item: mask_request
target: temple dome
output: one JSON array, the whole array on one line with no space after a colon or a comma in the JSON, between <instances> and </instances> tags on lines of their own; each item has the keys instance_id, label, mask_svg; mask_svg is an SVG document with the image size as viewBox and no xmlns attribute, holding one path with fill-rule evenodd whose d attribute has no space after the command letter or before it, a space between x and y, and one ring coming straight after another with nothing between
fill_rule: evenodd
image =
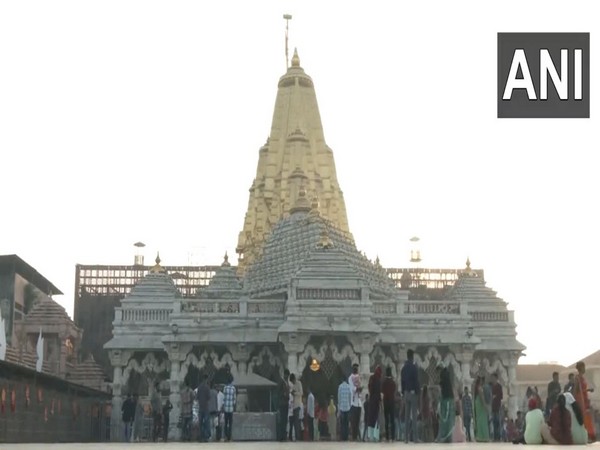
<instances>
[{"instance_id":1,"label":"temple dome","mask_svg":"<svg viewBox=\"0 0 600 450\"><path fill-rule=\"evenodd\" d=\"M326 218L301 208L292 210L290 216L281 220L274 227L264 245L262 255L249 269L244 280L244 290L252 297L272 296L286 292L291 280L303 271L309 270L305 266L312 265L317 261L330 260L330 268L335 266L335 273L331 272L327 275L334 280L343 273L348 274L353 273L367 285L372 298L390 298L399 292L385 271L376 266L357 250L351 235L336 227ZM329 250L332 255L322 255Z\"/></svg>"}]
</instances>

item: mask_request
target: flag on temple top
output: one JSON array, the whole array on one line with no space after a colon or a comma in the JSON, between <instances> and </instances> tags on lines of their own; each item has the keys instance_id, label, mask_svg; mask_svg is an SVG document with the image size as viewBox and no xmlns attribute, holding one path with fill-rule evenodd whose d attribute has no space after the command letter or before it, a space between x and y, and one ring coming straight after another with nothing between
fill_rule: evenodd
<instances>
[{"instance_id":1,"label":"flag on temple top","mask_svg":"<svg viewBox=\"0 0 600 450\"><path fill-rule=\"evenodd\" d=\"M7 341L6 338L6 332L4 320L0 314L0 360L4 361L6 356Z\"/></svg>"},{"instance_id":2,"label":"flag on temple top","mask_svg":"<svg viewBox=\"0 0 600 450\"><path fill-rule=\"evenodd\" d=\"M40 372L42 371L43 361L43 354L44 340L42 336L42 330L40 327L40 331L36 347L37 360L36 365L36 371Z\"/></svg>"}]
</instances>

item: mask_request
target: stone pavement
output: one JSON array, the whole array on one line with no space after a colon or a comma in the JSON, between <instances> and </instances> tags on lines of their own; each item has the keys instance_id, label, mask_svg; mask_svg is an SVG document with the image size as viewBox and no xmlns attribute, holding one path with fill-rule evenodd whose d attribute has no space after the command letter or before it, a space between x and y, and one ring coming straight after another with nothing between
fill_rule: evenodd
<instances>
[{"instance_id":1,"label":"stone pavement","mask_svg":"<svg viewBox=\"0 0 600 450\"><path fill-rule=\"evenodd\" d=\"M0 450L75 450L81 449L90 450L140 450L161 449L184 450L188 449L205 450L293 450L317 450L321 449L330 450L371 450L379 447L386 448L408 448L424 450L436 449L441 450L446 445L452 450L473 450L481 448L488 450L501 450L518 449L523 447L504 443L478 444L474 443L460 444L423 444L385 443L378 444L368 443L316 442L288 443L267 442L237 442L233 443L210 443L206 444L192 443L135 443L131 444L119 443L66 444L0 444ZM600 442L585 447L594 450L600 450ZM539 448L546 450L557 449L562 447L545 445Z\"/></svg>"}]
</instances>

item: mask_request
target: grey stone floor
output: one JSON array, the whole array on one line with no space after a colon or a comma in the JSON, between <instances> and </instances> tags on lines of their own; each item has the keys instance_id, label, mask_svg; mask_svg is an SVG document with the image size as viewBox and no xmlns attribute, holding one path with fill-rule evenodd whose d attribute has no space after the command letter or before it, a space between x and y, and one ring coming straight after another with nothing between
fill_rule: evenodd
<instances>
[{"instance_id":1,"label":"grey stone floor","mask_svg":"<svg viewBox=\"0 0 600 450\"><path fill-rule=\"evenodd\" d=\"M0 449L5 450L74 450L78 449L93 450L118 450L175 449L192 449L213 450L217 449L224 450L232 449L247 450L286 450L321 449L332 450L337 449L342 450L351 449L362 450L373 449L379 446L386 448L418 448L423 450L435 448L439 450L447 445L454 450L484 448L488 450L494 450L515 448L519 449L523 447L510 444L500 444L496 443L482 444L469 443L465 444L422 444L387 443L375 444L371 443L315 442L289 443L267 442L239 442L235 443L210 443L206 444L192 443L170 443L166 444L158 443L137 443L129 444L121 443L71 444L0 444ZM595 443L586 447L595 450L600 449L600 443ZM561 447L555 446L543 446L544 450Z\"/></svg>"}]
</instances>

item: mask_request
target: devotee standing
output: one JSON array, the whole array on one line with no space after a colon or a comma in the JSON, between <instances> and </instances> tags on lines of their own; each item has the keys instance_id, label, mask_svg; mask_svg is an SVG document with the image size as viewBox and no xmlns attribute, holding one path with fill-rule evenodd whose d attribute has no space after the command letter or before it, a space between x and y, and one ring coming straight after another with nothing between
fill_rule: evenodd
<instances>
[{"instance_id":1,"label":"devotee standing","mask_svg":"<svg viewBox=\"0 0 600 450\"><path fill-rule=\"evenodd\" d=\"M580 361L575 365L578 373L575 377L574 382L573 394L578 404L581 406L584 418L584 424L588 434L589 441L594 442L596 439L594 422L591 409L591 403L589 397L589 393L594 391L590 387L589 389L586 378L584 376L586 369L584 361Z\"/></svg>"},{"instance_id":2,"label":"devotee standing","mask_svg":"<svg viewBox=\"0 0 600 450\"><path fill-rule=\"evenodd\" d=\"M308 441L314 441L314 431L315 409L315 398L310 387L309 388L307 400L308 432Z\"/></svg>"},{"instance_id":3,"label":"devotee standing","mask_svg":"<svg viewBox=\"0 0 600 450\"><path fill-rule=\"evenodd\" d=\"M207 442L210 438L210 426L209 411L210 393L210 389L207 383L207 379L206 375L202 375L201 382L197 389L196 398L198 402L199 426L199 440L202 442Z\"/></svg>"},{"instance_id":4,"label":"devotee standing","mask_svg":"<svg viewBox=\"0 0 600 450\"><path fill-rule=\"evenodd\" d=\"M491 407L493 427L494 437L494 441L499 442L501 441L501 428L502 424L501 417L501 411L503 395L503 390L498 380L498 375L493 373L492 378L492 383L491 387L492 395L492 402Z\"/></svg>"},{"instance_id":5,"label":"devotee standing","mask_svg":"<svg viewBox=\"0 0 600 450\"><path fill-rule=\"evenodd\" d=\"M462 398L462 409L464 421L464 425L466 433L466 437L468 442L472 442L471 431L471 426L473 415L473 404L472 400L468 387L464 387L464 392Z\"/></svg>"},{"instance_id":6,"label":"devotee standing","mask_svg":"<svg viewBox=\"0 0 600 450\"><path fill-rule=\"evenodd\" d=\"M300 421L300 410L302 405L303 391L302 385L300 381L296 379L296 374L290 374L290 381L291 393L293 397L293 414L292 419L296 441L302 440L301 436Z\"/></svg>"},{"instance_id":7,"label":"devotee standing","mask_svg":"<svg viewBox=\"0 0 600 450\"><path fill-rule=\"evenodd\" d=\"M394 441L396 436L395 427L395 399L397 391L397 386L392 376L392 372L390 367L386 367L386 376L382 384L383 400L383 404L385 423L385 431L386 441Z\"/></svg>"},{"instance_id":8,"label":"devotee standing","mask_svg":"<svg viewBox=\"0 0 600 450\"><path fill-rule=\"evenodd\" d=\"M381 400L381 386L382 370L380 366L377 366L373 375L370 377L368 386L369 390L369 399L367 423L368 429L367 440L375 442L376 434L375 428L378 426L379 412Z\"/></svg>"},{"instance_id":9,"label":"devotee standing","mask_svg":"<svg viewBox=\"0 0 600 450\"><path fill-rule=\"evenodd\" d=\"M549 416L558 398L558 397L562 390L559 380L559 376L558 372L552 372L552 381L549 382L547 389L546 414L548 416Z\"/></svg>"},{"instance_id":10,"label":"devotee standing","mask_svg":"<svg viewBox=\"0 0 600 450\"><path fill-rule=\"evenodd\" d=\"M429 394L428 386L424 385L422 389L420 405L419 409L421 418L422 435L418 437L427 443L434 441L433 413L435 414L432 410L432 403Z\"/></svg>"},{"instance_id":11,"label":"devotee standing","mask_svg":"<svg viewBox=\"0 0 600 450\"><path fill-rule=\"evenodd\" d=\"M412 430L412 436L413 442L418 442L417 412L420 386L419 388L418 371L414 361L414 351L410 348L407 352L407 359L401 371L401 389L403 396L405 407L405 424L404 428L405 436L405 443L408 443L410 430ZM409 429L409 422L411 426Z\"/></svg>"},{"instance_id":12,"label":"devotee standing","mask_svg":"<svg viewBox=\"0 0 600 450\"><path fill-rule=\"evenodd\" d=\"M137 394L134 397L134 401L136 406L134 422L134 441L138 442L141 441L143 431L144 411L144 407Z\"/></svg>"},{"instance_id":13,"label":"devotee standing","mask_svg":"<svg viewBox=\"0 0 600 450\"><path fill-rule=\"evenodd\" d=\"M360 434L360 420L362 408L362 405L360 397L361 390L361 382L359 373L359 365L355 363L352 366L352 373L349 378L348 383L351 389L352 395L352 402L350 416L352 439L354 441L358 441Z\"/></svg>"},{"instance_id":14,"label":"devotee standing","mask_svg":"<svg viewBox=\"0 0 600 450\"><path fill-rule=\"evenodd\" d=\"M286 431L288 423L288 413L290 394L289 378L290 374L289 370L285 368L283 378L279 384L279 425L278 440L283 443L286 439Z\"/></svg>"},{"instance_id":15,"label":"devotee standing","mask_svg":"<svg viewBox=\"0 0 600 450\"><path fill-rule=\"evenodd\" d=\"M181 396L181 403L182 425L182 441L191 441L191 429L192 415L193 397L193 393L190 387L186 384L182 387Z\"/></svg>"},{"instance_id":16,"label":"devotee standing","mask_svg":"<svg viewBox=\"0 0 600 450\"><path fill-rule=\"evenodd\" d=\"M128 394L125 401L123 403L121 408L122 414L122 418L124 425L124 438L125 442L130 442L132 435L132 427L135 415L135 408L136 406L132 397L131 394Z\"/></svg>"},{"instance_id":17,"label":"devotee standing","mask_svg":"<svg viewBox=\"0 0 600 450\"><path fill-rule=\"evenodd\" d=\"M478 442L489 442L490 438L489 431L489 423L488 408L485 401L484 386L484 377L478 377L474 387L474 422L475 440Z\"/></svg>"},{"instance_id":18,"label":"devotee standing","mask_svg":"<svg viewBox=\"0 0 600 450\"><path fill-rule=\"evenodd\" d=\"M170 421L170 413L173 407L168 397L162 409L162 413L163 421L162 419L163 438L163 442L168 442L168 436Z\"/></svg>"},{"instance_id":19,"label":"devotee standing","mask_svg":"<svg viewBox=\"0 0 600 450\"><path fill-rule=\"evenodd\" d=\"M574 385L575 378L575 374L573 373L569 373L568 376L568 382L565 384L563 393L564 392L567 392L572 393Z\"/></svg>"},{"instance_id":20,"label":"devotee standing","mask_svg":"<svg viewBox=\"0 0 600 450\"><path fill-rule=\"evenodd\" d=\"M350 386L347 381L348 380L343 380L338 389L338 408L340 419L340 441L348 441L349 433L349 416L351 408L352 400L352 394Z\"/></svg>"},{"instance_id":21,"label":"devotee standing","mask_svg":"<svg viewBox=\"0 0 600 450\"><path fill-rule=\"evenodd\" d=\"M443 367L440 373L440 387L441 391L440 408L440 422L438 434L436 441L442 443L448 443L452 442L452 435L455 423L456 413L454 394L450 373L447 367Z\"/></svg>"},{"instance_id":22,"label":"devotee standing","mask_svg":"<svg viewBox=\"0 0 600 450\"><path fill-rule=\"evenodd\" d=\"M232 424L233 414L235 410L237 401L237 394L236 389L233 385L233 377L230 373L228 376L227 383L223 390L224 431L225 439L226 442L230 442L232 438Z\"/></svg>"},{"instance_id":23,"label":"devotee standing","mask_svg":"<svg viewBox=\"0 0 600 450\"><path fill-rule=\"evenodd\" d=\"M153 441L157 442L159 434L160 434L162 417L162 404L160 392L160 383L155 383L154 387L154 391L151 397L151 403L153 418Z\"/></svg>"}]
</instances>

